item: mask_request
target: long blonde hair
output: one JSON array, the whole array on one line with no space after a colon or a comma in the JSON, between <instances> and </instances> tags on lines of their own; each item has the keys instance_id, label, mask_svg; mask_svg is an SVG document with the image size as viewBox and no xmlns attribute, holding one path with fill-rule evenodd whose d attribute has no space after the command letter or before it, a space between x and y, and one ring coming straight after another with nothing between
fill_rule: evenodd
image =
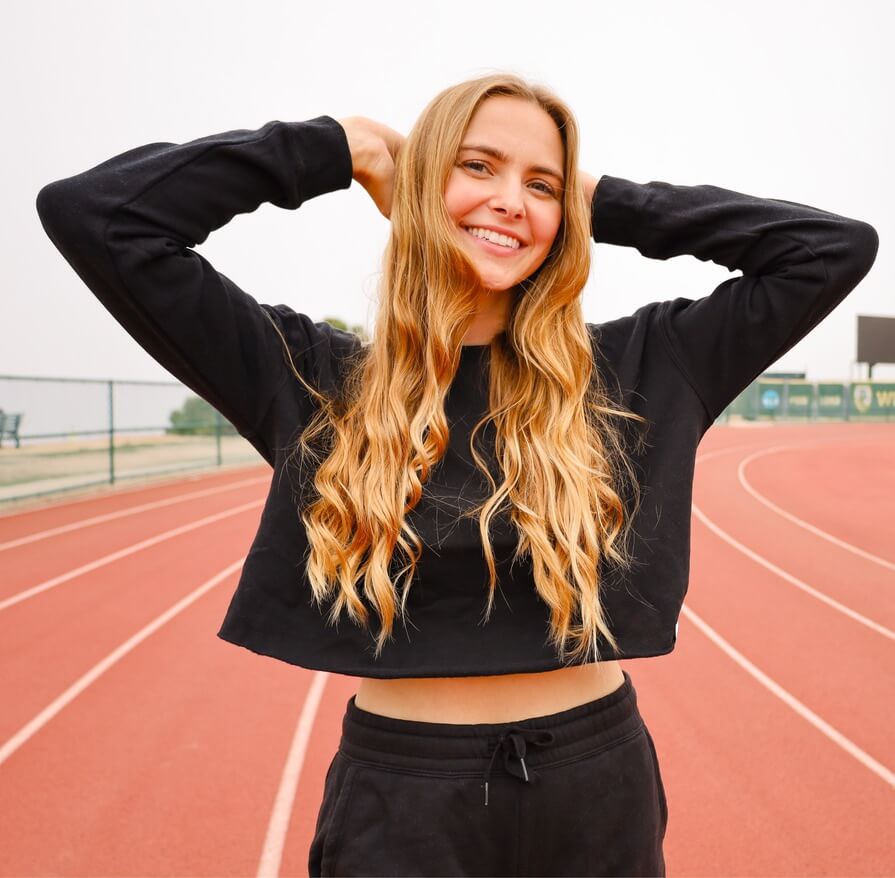
<instances>
[{"instance_id":1,"label":"long blonde hair","mask_svg":"<svg viewBox=\"0 0 895 878\"><path fill-rule=\"evenodd\" d=\"M554 244L540 268L519 285L506 326L490 343L489 411L473 428L469 446L476 465L486 475L493 494L463 515L477 517L489 573L488 619L495 599L496 569L489 534L491 520L506 499L519 536L515 559L529 556L536 589L550 611L550 642L563 660L567 642L574 643L569 662L599 661L598 634L619 653L600 600L600 565L604 560L628 569L630 520L621 497L621 480L627 477L639 507L639 490L616 418L644 421L639 415L611 404L597 365L594 346L581 312L581 293L590 272L591 213L578 176L579 133L572 111L546 88L510 74L495 74L463 82L440 92L423 111L397 155L390 237L384 254L379 307L372 343L362 346L348 368L338 393L332 399L309 385L295 368L283 339L292 370L320 405L290 454L313 459L313 497L298 507L311 546L306 571L318 609L333 596L328 622L335 625L344 609L355 624L369 626L369 613L356 585L381 619L375 658L392 636L398 594L389 572L396 548L407 563L396 574L406 574L399 612L402 616L423 543L404 517L419 501L430 473L447 451L450 435L443 404L460 361L462 342L474 316L482 282L456 241L443 194L466 128L480 103L494 94L534 101L556 121L565 149L562 219ZM504 477L499 487L473 445L475 435L491 418L495 429L495 456ZM310 445L321 434L327 440L321 452Z\"/></svg>"}]
</instances>

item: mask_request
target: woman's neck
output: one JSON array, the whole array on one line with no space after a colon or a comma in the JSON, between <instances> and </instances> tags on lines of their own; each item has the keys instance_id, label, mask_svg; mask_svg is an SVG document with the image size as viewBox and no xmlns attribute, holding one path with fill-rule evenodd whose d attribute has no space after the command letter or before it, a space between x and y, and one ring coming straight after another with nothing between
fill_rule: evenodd
<instances>
[{"instance_id":1,"label":"woman's neck","mask_svg":"<svg viewBox=\"0 0 895 878\"><path fill-rule=\"evenodd\" d=\"M514 287L506 290L489 290L482 293L478 310L463 339L462 345L481 345L490 344L494 336L506 330L513 298L516 293Z\"/></svg>"}]
</instances>

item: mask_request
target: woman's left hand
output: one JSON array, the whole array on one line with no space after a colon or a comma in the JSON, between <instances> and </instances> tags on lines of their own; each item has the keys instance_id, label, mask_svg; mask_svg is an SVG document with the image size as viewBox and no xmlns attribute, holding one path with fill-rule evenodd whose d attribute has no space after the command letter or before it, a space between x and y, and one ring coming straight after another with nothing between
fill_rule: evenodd
<instances>
[{"instance_id":1,"label":"woman's left hand","mask_svg":"<svg viewBox=\"0 0 895 878\"><path fill-rule=\"evenodd\" d=\"M586 172L579 169L578 174L579 177L582 181L587 199L588 204L592 203L595 191L599 180Z\"/></svg>"}]
</instances>

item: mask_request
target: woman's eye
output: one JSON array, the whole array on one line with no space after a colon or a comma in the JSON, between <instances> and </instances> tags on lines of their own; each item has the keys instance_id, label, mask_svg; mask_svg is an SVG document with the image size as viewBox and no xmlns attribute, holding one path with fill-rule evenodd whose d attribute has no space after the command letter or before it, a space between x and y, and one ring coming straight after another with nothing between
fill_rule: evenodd
<instances>
[{"instance_id":1,"label":"woman's eye","mask_svg":"<svg viewBox=\"0 0 895 878\"><path fill-rule=\"evenodd\" d=\"M462 163L462 167L478 172L487 171L488 167L484 162L477 160L469 160ZM540 187L538 191L551 196L557 196L557 190L549 184L543 181L534 181L533 186Z\"/></svg>"},{"instance_id":2,"label":"woman's eye","mask_svg":"<svg viewBox=\"0 0 895 878\"><path fill-rule=\"evenodd\" d=\"M544 187L540 191L544 192L545 194L554 195L556 194L556 190L548 184L542 181L536 181L535 185Z\"/></svg>"}]
</instances>

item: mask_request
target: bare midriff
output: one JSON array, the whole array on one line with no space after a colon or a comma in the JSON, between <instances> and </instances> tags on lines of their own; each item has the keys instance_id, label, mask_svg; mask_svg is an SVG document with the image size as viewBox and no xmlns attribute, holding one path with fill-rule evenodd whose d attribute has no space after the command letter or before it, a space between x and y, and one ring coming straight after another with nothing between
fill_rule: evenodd
<instances>
[{"instance_id":1,"label":"bare midriff","mask_svg":"<svg viewBox=\"0 0 895 878\"><path fill-rule=\"evenodd\" d=\"M624 683L624 677L619 661L606 661L536 673L463 677L400 678L394 679L363 678L355 696L355 706L369 712L399 719L437 723L463 724L512 722L561 712L608 695Z\"/></svg>"}]
</instances>

